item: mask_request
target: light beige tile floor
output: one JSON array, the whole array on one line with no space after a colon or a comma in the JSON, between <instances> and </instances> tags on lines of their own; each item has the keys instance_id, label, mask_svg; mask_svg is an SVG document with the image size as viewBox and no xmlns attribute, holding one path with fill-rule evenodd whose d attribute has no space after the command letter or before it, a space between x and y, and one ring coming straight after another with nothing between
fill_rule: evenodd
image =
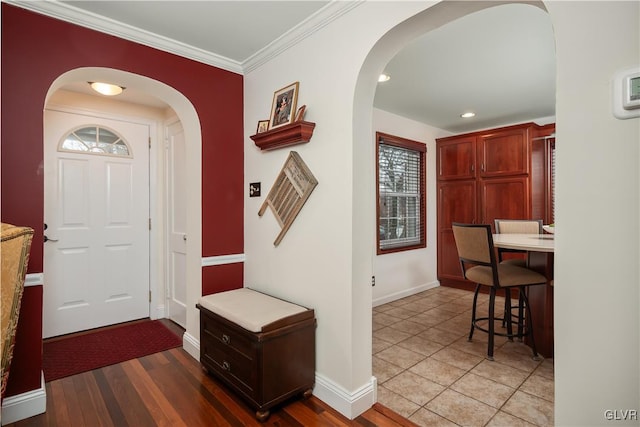
<instances>
[{"instance_id":1,"label":"light beige tile floor","mask_svg":"<svg viewBox=\"0 0 640 427\"><path fill-rule=\"evenodd\" d=\"M417 424L423 426L552 426L554 422L554 379L552 359L533 360L531 349L522 343L496 336L494 361L486 360L487 334L476 330L472 342L468 342L473 292L444 287L438 287L373 308L373 372L378 381L378 401ZM478 299L480 311L486 313L488 296L481 294ZM501 307L504 299L498 298L495 307Z\"/></svg>"}]
</instances>

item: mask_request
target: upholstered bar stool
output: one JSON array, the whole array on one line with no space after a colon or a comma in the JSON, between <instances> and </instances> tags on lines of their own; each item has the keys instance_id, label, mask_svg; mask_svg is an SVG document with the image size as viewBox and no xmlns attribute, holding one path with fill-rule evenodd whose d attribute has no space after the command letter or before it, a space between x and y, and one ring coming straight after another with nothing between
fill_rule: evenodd
<instances>
[{"instance_id":1,"label":"upholstered bar stool","mask_svg":"<svg viewBox=\"0 0 640 427\"><path fill-rule=\"evenodd\" d=\"M452 227L463 275L466 279L476 283L473 301L471 324L468 340L472 340L475 329L488 333L488 341L487 358L493 361L495 335L505 336L511 340L515 337L521 338L525 336L529 337L534 358L538 357L533 332L531 313L525 289L529 286L546 284L546 277L532 270L507 263L498 263L490 225L482 224L467 224L453 223ZM514 288L518 289L520 299L522 303L518 310L517 322L508 315L499 318L495 316L495 299L497 290L503 289L507 292ZM482 286L489 287L489 305L487 317L477 317L477 299L479 291ZM505 321L507 329L506 333L499 333L495 331L495 321ZM517 332L513 333L513 323L517 323ZM484 321L488 322L487 328L479 324Z\"/></svg>"},{"instance_id":2,"label":"upholstered bar stool","mask_svg":"<svg viewBox=\"0 0 640 427\"><path fill-rule=\"evenodd\" d=\"M543 234L543 220L537 220L502 219L495 219L495 232L498 234ZM515 249L497 248L498 252L498 261L502 263L507 263L521 267L528 267L528 256L525 251ZM505 293L505 320L507 313L512 313L512 310L523 304L520 300L514 308L511 304L511 297L510 293ZM504 253L518 253L525 254L527 258L511 258L503 259ZM503 327L505 327L505 321L503 321Z\"/></svg>"},{"instance_id":3,"label":"upholstered bar stool","mask_svg":"<svg viewBox=\"0 0 640 427\"><path fill-rule=\"evenodd\" d=\"M543 234L543 220L525 220L503 219L495 219L495 230L496 234ZM514 249L498 248L498 258L499 262L511 263L517 266L523 267L527 267L527 259L514 258L503 260L504 253L526 253L526 252Z\"/></svg>"}]
</instances>

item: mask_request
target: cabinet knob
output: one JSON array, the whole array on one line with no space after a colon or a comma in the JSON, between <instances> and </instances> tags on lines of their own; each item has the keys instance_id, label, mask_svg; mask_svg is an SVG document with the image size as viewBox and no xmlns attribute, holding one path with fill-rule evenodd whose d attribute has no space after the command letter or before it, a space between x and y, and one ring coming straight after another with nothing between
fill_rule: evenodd
<instances>
[{"instance_id":1,"label":"cabinet knob","mask_svg":"<svg viewBox=\"0 0 640 427\"><path fill-rule=\"evenodd\" d=\"M223 370L228 371L230 371L230 363L226 361L223 361L222 366Z\"/></svg>"},{"instance_id":2,"label":"cabinet knob","mask_svg":"<svg viewBox=\"0 0 640 427\"><path fill-rule=\"evenodd\" d=\"M473 165L472 163L470 168L472 173L476 170L475 169L474 163Z\"/></svg>"},{"instance_id":3,"label":"cabinet knob","mask_svg":"<svg viewBox=\"0 0 640 427\"><path fill-rule=\"evenodd\" d=\"M230 337L228 335L224 334L223 333L222 338L223 343L228 344L230 343Z\"/></svg>"}]
</instances>

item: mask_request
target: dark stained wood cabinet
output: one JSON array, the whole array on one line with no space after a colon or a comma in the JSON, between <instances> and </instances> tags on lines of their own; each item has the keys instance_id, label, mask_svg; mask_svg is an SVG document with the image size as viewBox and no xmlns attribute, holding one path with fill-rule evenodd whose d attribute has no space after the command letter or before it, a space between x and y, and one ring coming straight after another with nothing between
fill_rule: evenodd
<instances>
[{"instance_id":1,"label":"dark stained wood cabinet","mask_svg":"<svg viewBox=\"0 0 640 427\"><path fill-rule=\"evenodd\" d=\"M439 138L437 151L438 155L437 160L438 180L455 180L466 179L475 180L476 136L460 136L452 139L448 138L445 140Z\"/></svg>"},{"instance_id":2,"label":"dark stained wood cabinet","mask_svg":"<svg viewBox=\"0 0 640 427\"><path fill-rule=\"evenodd\" d=\"M463 280L460 265L453 235L452 226L452 221L470 223L476 219L476 185L475 180L455 180L438 182L438 237L437 242L438 276L442 283L443 279Z\"/></svg>"},{"instance_id":3,"label":"dark stained wood cabinet","mask_svg":"<svg viewBox=\"0 0 640 427\"><path fill-rule=\"evenodd\" d=\"M463 279L451 227L452 222L493 224L496 218L518 219L542 219L546 224L551 222L552 203L549 145L545 136L553 133L555 125L539 126L533 123L512 126L437 139L437 189L438 277L441 284L469 288L469 284Z\"/></svg>"},{"instance_id":4,"label":"dark stained wood cabinet","mask_svg":"<svg viewBox=\"0 0 640 427\"><path fill-rule=\"evenodd\" d=\"M503 129L481 134L476 137L477 141L477 160L480 166L479 177L492 177L510 175L528 174L530 168L529 157L530 159L531 136L529 126L523 128Z\"/></svg>"},{"instance_id":5,"label":"dark stained wood cabinet","mask_svg":"<svg viewBox=\"0 0 640 427\"><path fill-rule=\"evenodd\" d=\"M250 331L223 315L214 312L206 307L222 308L222 311L242 317L251 310L258 313L267 312L280 313L284 311L277 303L274 307L256 303L254 298L247 304L236 298L231 304L207 302L207 298L216 298L215 294L207 297L202 297L197 305L200 312L200 363L207 372L217 377L238 394L256 410L256 418L260 421L265 421L269 416L271 408L297 395L307 397L311 396L315 381L315 337L316 321L313 309L308 309L276 319L262 326L259 332ZM265 295L261 301L277 300Z\"/></svg>"}]
</instances>

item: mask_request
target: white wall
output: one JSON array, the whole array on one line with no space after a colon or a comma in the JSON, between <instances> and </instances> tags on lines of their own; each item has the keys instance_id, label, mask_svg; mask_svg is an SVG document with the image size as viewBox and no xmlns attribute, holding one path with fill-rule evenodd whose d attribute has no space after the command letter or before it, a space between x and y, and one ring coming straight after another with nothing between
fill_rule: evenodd
<instances>
[{"instance_id":1,"label":"white wall","mask_svg":"<svg viewBox=\"0 0 640 427\"><path fill-rule=\"evenodd\" d=\"M248 137L254 133L257 121L268 117L273 91L300 80L300 103L308 106L307 120L318 123L311 143L290 147L300 153L320 183L278 248L272 243L280 230L270 211L261 218L256 215L265 197L245 199L245 284L316 309L317 321L317 380L315 393L349 417L365 410L356 403L371 401L371 308L373 293L369 280L374 271L375 189L372 106L377 76L395 53L416 37L451 20L487 6L488 2L444 2L433 5L421 2L365 2L245 76L245 183L261 181L266 196L290 149L260 152ZM617 69L639 63L639 2L550 2L546 3L556 32L557 60L557 170L556 343L556 425L605 425L604 409L637 409L640 401L639 240L639 119L621 121L611 117L609 79ZM596 234L601 223L607 223L607 234Z\"/></svg>"},{"instance_id":2,"label":"white wall","mask_svg":"<svg viewBox=\"0 0 640 427\"><path fill-rule=\"evenodd\" d=\"M436 230L437 216L436 203L437 199L436 184L437 175L436 170L436 149L435 139L450 135L450 133L379 109L373 109L373 134L378 131L404 138L425 143L427 145L426 166L426 224L427 244L426 248L392 253L381 255L376 255L374 261L374 274L376 278L376 284L373 288L373 307L378 305L420 292L439 285L437 278L437 261ZM376 144L374 139L371 144Z\"/></svg>"},{"instance_id":3,"label":"white wall","mask_svg":"<svg viewBox=\"0 0 640 427\"><path fill-rule=\"evenodd\" d=\"M555 297L555 396L557 425L638 425L639 421L606 421L605 410L640 409L640 329L639 172L640 119L617 120L612 114L611 79L616 70L640 64L640 2L551 2L548 6L556 34L557 61L557 175Z\"/></svg>"},{"instance_id":4,"label":"white wall","mask_svg":"<svg viewBox=\"0 0 640 427\"><path fill-rule=\"evenodd\" d=\"M352 131L354 90L361 66L372 45L395 24L425 7L424 3L365 2L361 4L290 49L245 76L245 188L251 182L263 182L263 197L245 199L245 285L314 308L318 322L317 333L317 381L314 393L347 415L353 416L370 406L373 401L374 384L371 377L371 286L374 227L373 218L354 215L354 156L367 156L368 177L356 192L369 196L373 188L372 139L367 138L368 153L353 152ZM307 144L262 153L248 136L255 133L257 120L268 118L273 92L295 81L300 81L298 105L307 104L306 120L317 123L312 140ZM297 151L319 181L317 186L279 246L274 248L273 242L280 230L270 210L259 218L257 213L291 149ZM354 257L353 246L354 222L368 225L364 268ZM368 200L367 213L374 209L373 200Z\"/></svg>"}]
</instances>

